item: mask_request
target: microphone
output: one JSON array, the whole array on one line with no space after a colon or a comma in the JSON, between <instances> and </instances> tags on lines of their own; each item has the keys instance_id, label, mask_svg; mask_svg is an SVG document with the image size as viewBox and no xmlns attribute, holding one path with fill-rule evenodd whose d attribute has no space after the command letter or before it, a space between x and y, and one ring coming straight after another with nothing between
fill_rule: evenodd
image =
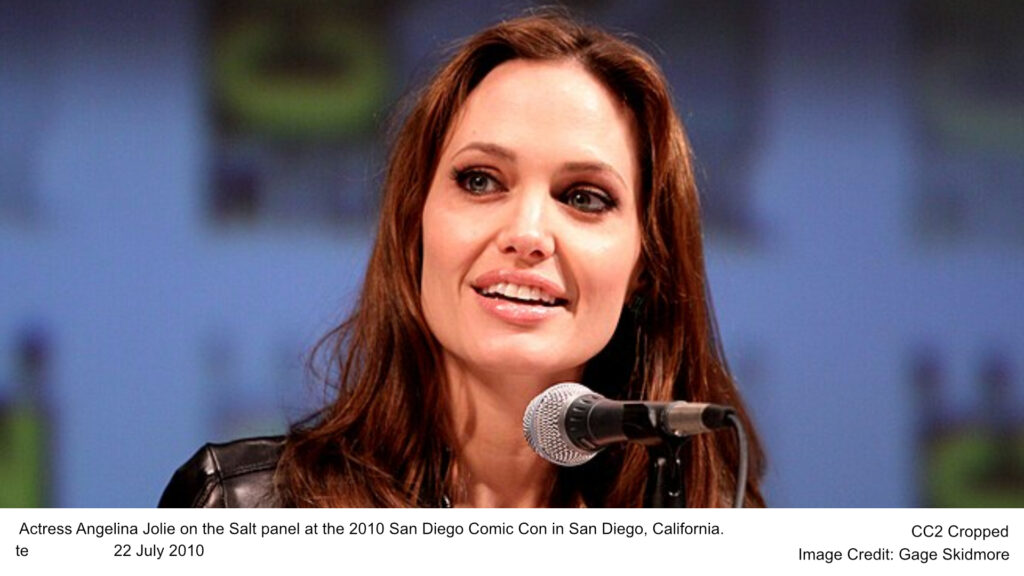
<instances>
[{"instance_id":1,"label":"microphone","mask_svg":"<svg viewBox=\"0 0 1024 576\"><path fill-rule=\"evenodd\" d=\"M523 420L523 432L529 444L542 458L561 466L578 466L588 461L607 445L623 442L636 442L644 444L658 444L668 437L682 437L696 435L729 425L729 418L736 413L731 407L712 404L681 402L647 402L610 400L577 383L566 382L552 386L534 398L527 407Z\"/></svg>"}]
</instances>

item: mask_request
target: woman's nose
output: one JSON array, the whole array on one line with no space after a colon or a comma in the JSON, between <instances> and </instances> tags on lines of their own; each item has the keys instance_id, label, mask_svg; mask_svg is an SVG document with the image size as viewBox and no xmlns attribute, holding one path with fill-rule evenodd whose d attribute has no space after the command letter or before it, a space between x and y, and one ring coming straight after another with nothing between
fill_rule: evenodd
<instances>
[{"instance_id":1,"label":"woman's nose","mask_svg":"<svg viewBox=\"0 0 1024 576\"><path fill-rule=\"evenodd\" d=\"M555 242L548 212L552 209L550 198L546 191L522 192L511 206L508 222L498 236L498 246L502 253L513 255L520 260L531 263L538 262L550 257L554 253Z\"/></svg>"}]
</instances>

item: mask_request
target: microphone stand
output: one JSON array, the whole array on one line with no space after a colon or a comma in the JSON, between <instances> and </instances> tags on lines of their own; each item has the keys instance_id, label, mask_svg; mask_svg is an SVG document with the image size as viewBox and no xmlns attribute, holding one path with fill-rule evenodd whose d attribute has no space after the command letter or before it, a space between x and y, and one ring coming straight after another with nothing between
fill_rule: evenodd
<instances>
[{"instance_id":1,"label":"microphone stand","mask_svg":"<svg viewBox=\"0 0 1024 576\"><path fill-rule=\"evenodd\" d=\"M686 506L684 470L682 459L683 454L688 445L689 436L678 437L662 431L653 443L645 443L648 450L650 465L644 499L644 507L653 508L681 508ZM730 411L724 415L725 420L735 431L738 443L739 457L733 506L739 508L744 507L748 470L748 441L742 422L736 414Z\"/></svg>"},{"instance_id":2,"label":"microphone stand","mask_svg":"<svg viewBox=\"0 0 1024 576\"><path fill-rule=\"evenodd\" d=\"M621 418L621 432L624 437L645 445L649 456L649 468L643 506L650 508L678 508L685 507L685 479L683 461L684 452L689 443L688 435L675 435L660 422L657 411L644 403L637 402L623 404Z\"/></svg>"},{"instance_id":3,"label":"microphone stand","mask_svg":"<svg viewBox=\"0 0 1024 576\"><path fill-rule=\"evenodd\" d=\"M662 435L661 442L647 445L650 465L643 504L645 508L682 508L686 506L685 497L685 483L682 456L688 444L688 438L668 435Z\"/></svg>"}]
</instances>

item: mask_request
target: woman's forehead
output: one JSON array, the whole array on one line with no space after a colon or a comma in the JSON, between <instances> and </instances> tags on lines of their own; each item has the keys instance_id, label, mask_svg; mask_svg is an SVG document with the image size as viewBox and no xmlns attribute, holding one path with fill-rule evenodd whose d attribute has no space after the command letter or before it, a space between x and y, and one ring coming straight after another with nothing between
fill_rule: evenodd
<instances>
[{"instance_id":1,"label":"woman's forehead","mask_svg":"<svg viewBox=\"0 0 1024 576\"><path fill-rule=\"evenodd\" d=\"M613 166L622 173L623 178L632 181L637 172L636 132L632 113L601 81L576 61L571 59L548 61L518 59L506 62L496 67L476 86L454 118L445 143L445 154L449 156L469 143L479 141L498 145L514 151L520 149L579 156L580 161L596 160Z\"/></svg>"}]
</instances>

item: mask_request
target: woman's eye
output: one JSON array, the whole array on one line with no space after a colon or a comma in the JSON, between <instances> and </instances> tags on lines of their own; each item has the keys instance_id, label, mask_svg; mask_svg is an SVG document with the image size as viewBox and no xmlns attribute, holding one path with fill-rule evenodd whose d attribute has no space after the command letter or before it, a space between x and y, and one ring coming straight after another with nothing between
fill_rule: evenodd
<instances>
[{"instance_id":1,"label":"woman's eye","mask_svg":"<svg viewBox=\"0 0 1024 576\"><path fill-rule=\"evenodd\" d=\"M603 193L595 190L577 188L569 191L564 197L563 202L572 208L582 212L594 214L606 212L614 207L614 202L610 197Z\"/></svg>"},{"instance_id":2,"label":"woman's eye","mask_svg":"<svg viewBox=\"0 0 1024 576\"><path fill-rule=\"evenodd\" d=\"M487 194L501 190L501 187L495 178L485 172L469 170L469 171L456 172L455 179L459 187L474 195L482 195Z\"/></svg>"}]
</instances>

